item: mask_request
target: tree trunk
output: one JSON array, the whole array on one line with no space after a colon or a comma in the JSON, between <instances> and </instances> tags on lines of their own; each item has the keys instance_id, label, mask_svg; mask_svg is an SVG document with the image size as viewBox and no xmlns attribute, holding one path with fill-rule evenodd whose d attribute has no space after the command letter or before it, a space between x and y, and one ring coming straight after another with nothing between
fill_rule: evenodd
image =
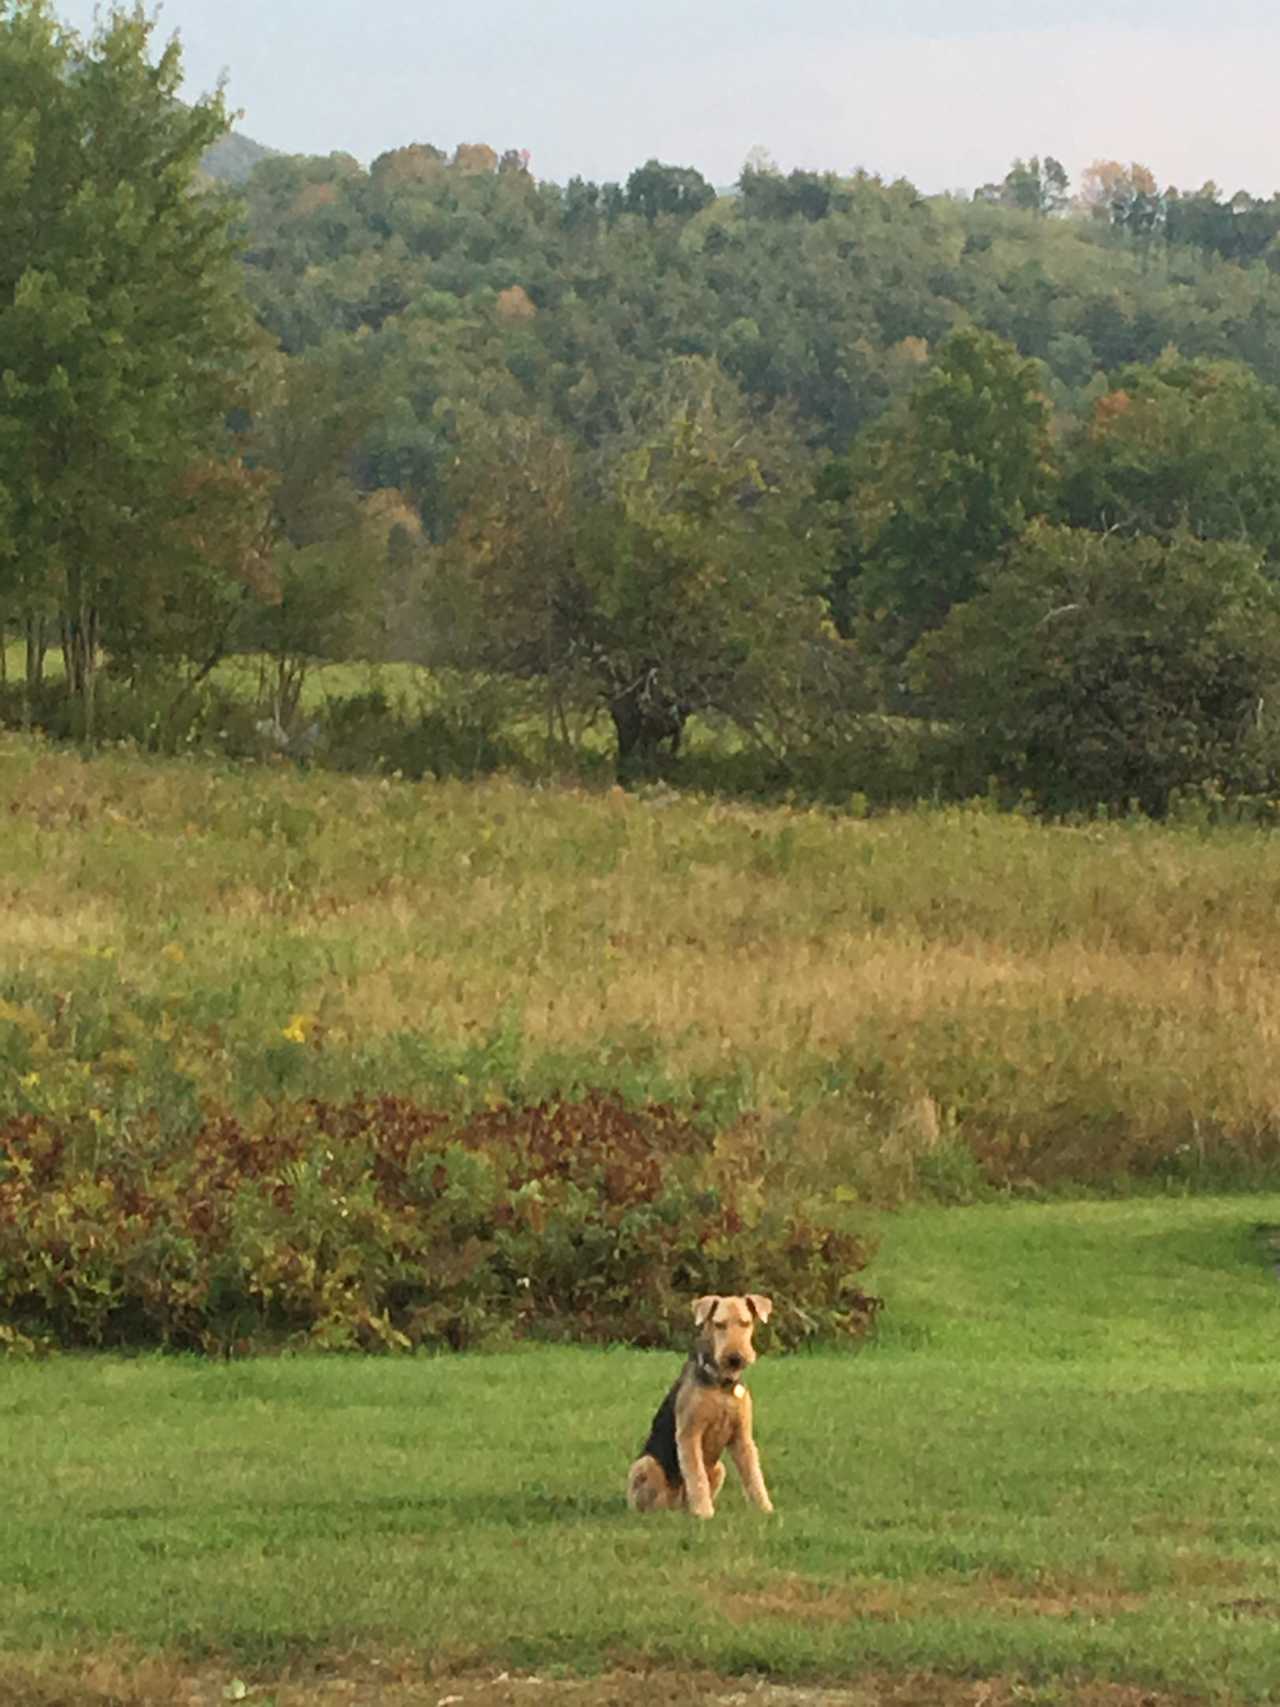
<instances>
[{"instance_id":1,"label":"tree trunk","mask_svg":"<svg viewBox=\"0 0 1280 1707\"><path fill-rule=\"evenodd\" d=\"M658 690L651 671L609 699L608 707L615 729L618 750L617 769L620 778L651 772L655 767L665 744L672 759L678 754L688 710L675 699Z\"/></svg>"},{"instance_id":2,"label":"tree trunk","mask_svg":"<svg viewBox=\"0 0 1280 1707\"><path fill-rule=\"evenodd\" d=\"M309 666L309 660L301 656L292 657L286 654L278 654L276 658L276 675L273 702L273 714L277 723L285 730L291 730L297 715Z\"/></svg>"},{"instance_id":3,"label":"tree trunk","mask_svg":"<svg viewBox=\"0 0 1280 1707\"><path fill-rule=\"evenodd\" d=\"M80 701L82 715L84 740L91 743L95 736L95 710L98 642L98 613L96 607L82 601L62 618L62 646L69 694Z\"/></svg>"},{"instance_id":4,"label":"tree trunk","mask_svg":"<svg viewBox=\"0 0 1280 1707\"><path fill-rule=\"evenodd\" d=\"M45 657L48 643L46 618L41 614L26 612L22 623L25 648L22 723L23 730L30 730L34 718L35 698L43 684Z\"/></svg>"},{"instance_id":5,"label":"tree trunk","mask_svg":"<svg viewBox=\"0 0 1280 1707\"><path fill-rule=\"evenodd\" d=\"M28 695L43 686L45 658L48 644L46 618L42 615L28 614L24 623L25 643L25 678Z\"/></svg>"}]
</instances>

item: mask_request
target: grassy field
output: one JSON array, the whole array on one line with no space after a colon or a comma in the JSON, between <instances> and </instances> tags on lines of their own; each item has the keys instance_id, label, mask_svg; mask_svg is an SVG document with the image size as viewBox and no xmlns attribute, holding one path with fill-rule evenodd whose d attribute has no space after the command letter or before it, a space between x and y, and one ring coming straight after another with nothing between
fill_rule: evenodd
<instances>
[{"instance_id":1,"label":"grassy field","mask_svg":"<svg viewBox=\"0 0 1280 1707\"><path fill-rule=\"evenodd\" d=\"M781 1166L813 1185L875 1194L969 1197L987 1181L1018 1186L1139 1178L1223 1185L1277 1180L1280 1067L1280 843L1262 830L1172 830L1138 822L1060 830L979 809L906 812L865 821L823 812L751 809L664 793L583 792L513 783L424 784L301 773L291 766L159 761L115 751L86 762L67 750L0 734L4 856L0 877L0 1110L43 1112L111 1132L155 1108L172 1131L192 1126L209 1103L244 1108L284 1097L396 1090L451 1108L595 1085L697 1107L722 1126L755 1112Z\"/></svg>"},{"instance_id":2,"label":"grassy field","mask_svg":"<svg viewBox=\"0 0 1280 1707\"><path fill-rule=\"evenodd\" d=\"M1276 1283L1255 1225L1280 1221L1280 857L1266 832L1126 823L1055 829L979 807L878 816L756 809L648 790L411 783L109 751L94 757L0 734L0 1118L36 1114L73 1136L89 1163L158 1130L171 1145L222 1108L255 1115L293 1099L394 1091L452 1111L593 1088L656 1099L762 1136L774 1187L811 1193L884 1243L869 1285L887 1298L879 1344L860 1355L767 1356L756 1374L763 1451L780 1516L762 1524L732 1494L715 1526L631 1521L621 1509L621 1476L673 1366L664 1355L560 1349L452 1359L199 1361L89 1357L0 1366L0 1701L28 1707L233 1699L405 1703L531 1699L495 1673L537 1670L545 1698L591 1704L706 1700L734 1676L850 1690L804 1701L946 1703L1271 1699L1280 1670L1276 1617Z\"/></svg>"},{"instance_id":3,"label":"grassy field","mask_svg":"<svg viewBox=\"0 0 1280 1707\"><path fill-rule=\"evenodd\" d=\"M225 1365L161 1359L69 1358L5 1369L0 1389L0 1481L7 1493L0 1567L0 1697L8 1703L211 1700L242 1679L260 1701L322 1700L317 1678L360 1686L343 1701L502 1701L495 1673L657 1672L637 1694L618 1682L565 1695L580 1701L708 1699L716 1676L858 1683L848 1701L1269 1701L1280 1673L1277 1284L1254 1228L1280 1218L1280 1196L911 1210L885 1216L884 1255L874 1277L887 1300L880 1343L859 1355L764 1356L753 1375L764 1465L779 1512L771 1521L749 1511L731 1479L715 1523L630 1517L620 1498L625 1466L674 1367L668 1355L570 1350L406 1361L287 1359Z\"/></svg>"}]
</instances>

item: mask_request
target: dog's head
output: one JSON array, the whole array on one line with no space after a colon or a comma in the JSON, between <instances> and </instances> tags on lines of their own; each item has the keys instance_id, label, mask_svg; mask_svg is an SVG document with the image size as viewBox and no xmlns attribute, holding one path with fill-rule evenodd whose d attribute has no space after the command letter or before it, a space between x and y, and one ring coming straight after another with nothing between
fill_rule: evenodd
<instances>
[{"instance_id":1,"label":"dog's head","mask_svg":"<svg viewBox=\"0 0 1280 1707\"><path fill-rule=\"evenodd\" d=\"M721 1382L732 1383L756 1360L757 1353L751 1341L756 1321L767 1322L772 1311L771 1298L756 1294L740 1296L703 1296L693 1303L694 1320L699 1332L698 1352L700 1360Z\"/></svg>"}]
</instances>

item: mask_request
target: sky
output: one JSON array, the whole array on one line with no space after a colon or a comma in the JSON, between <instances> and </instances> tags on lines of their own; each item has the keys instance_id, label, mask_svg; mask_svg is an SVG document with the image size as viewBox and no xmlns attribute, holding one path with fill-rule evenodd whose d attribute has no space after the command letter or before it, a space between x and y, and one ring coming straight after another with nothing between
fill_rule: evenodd
<instances>
[{"instance_id":1,"label":"sky","mask_svg":"<svg viewBox=\"0 0 1280 1707\"><path fill-rule=\"evenodd\" d=\"M386 149L419 140L449 149L460 141L529 150L534 174L562 183L572 176L620 180L648 158L695 166L718 186L733 182L751 148L762 145L783 169L867 170L910 179L925 192L965 189L1002 177L1014 155L1051 154L1076 177L1096 157L1142 161L1162 183L1193 189L1211 178L1226 192L1280 190L1280 135L1273 86L1280 55L1280 8L1268 0L940 0L482 0L162 0L158 34L179 33L191 95L212 88L224 72L239 130L287 153L349 152L366 163ZM60 0L59 15L77 30L91 26L95 0Z\"/></svg>"}]
</instances>

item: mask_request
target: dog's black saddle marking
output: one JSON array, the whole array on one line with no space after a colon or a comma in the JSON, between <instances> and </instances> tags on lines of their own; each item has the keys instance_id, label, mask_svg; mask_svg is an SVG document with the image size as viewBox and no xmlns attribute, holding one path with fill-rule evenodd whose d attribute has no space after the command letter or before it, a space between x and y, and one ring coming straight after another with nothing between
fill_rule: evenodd
<instances>
[{"instance_id":1,"label":"dog's black saddle marking","mask_svg":"<svg viewBox=\"0 0 1280 1707\"><path fill-rule=\"evenodd\" d=\"M676 1442L676 1396L683 1379L683 1375L668 1392L654 1417L643 1453L658 1461L671 1487L683 1486Z\"/></svg>"}]
</instances>

